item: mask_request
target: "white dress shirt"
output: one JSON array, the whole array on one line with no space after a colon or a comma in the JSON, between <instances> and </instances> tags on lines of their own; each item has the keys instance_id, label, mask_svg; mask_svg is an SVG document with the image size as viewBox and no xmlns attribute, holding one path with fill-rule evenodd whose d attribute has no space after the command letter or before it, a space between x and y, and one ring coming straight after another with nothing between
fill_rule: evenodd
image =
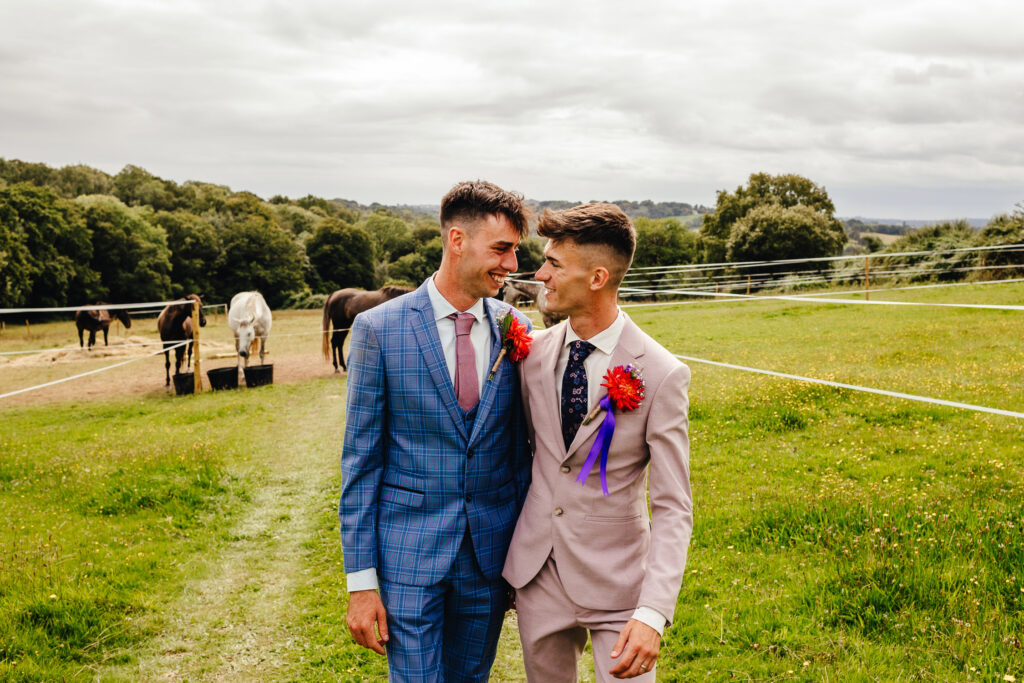
<instances>
[{"instance_id":1,"label":"white dress shirt","mask_svg":"<svg viewBox=\"0 0 1024 683\"><path fill-rule=\"evenodd\" d=\"M588 384L588 414L607 390L601 386L605 374L609 368L611 356L617 345L625 324L625 317L620 308L618 315L609 327L587 339L595 348L584 361ZM573 329L570 320L567 324L565 338L556 367L556 382L559 402L561 406L561 394L562 380L568 361L571 343L580 339ZM633 614L633 618L646 624L662 635L668 620L664 615L650 607L640 605Z\"/></svg>"},{"instance_id":2,"label":"white dress shirt","mask_svg":"<svg viewBox=\"0 0 1024 683\"><path fill-rule=\"evenodd\" d=\"M462 312L455 308L438 290L432 277L427 282L427 290L430 298L441 346L453 386L456 369L456 344L455 321L448 318L449 315ZM484 383L489 367L490 354L492 346L492 333L482 299L478 299L466 312L473 314L476 319L469 334L474 349L478 380L479 395L482 396Z\"/></svg>"},{"instance_id":3,"label":"white dress shirt","mask_svg":"<svg viewBox=\"0 0 1024 683\"><path fill-rule=\"evenodd\" d=\"M454 387L456 367L456 344L455 321L447 317L454 313L461 313L439 292L432 276L427 283L427 289L431 304L439 338L451 381ZM470 337L474 350L479 385L479 395L482 396L484 381L489 370L488 366L492 344L492 331L484 309L483 299L479 299L466 312L473 314L476 319L471 329ZM346 574L348 591L377 590L379 585L375 567Z\"/></svg>"},{"instance_id":4,"label":"white dress shirt","mask_svg":"<svg viewBox=\"0 0 1024 683\"><path fill-rule=\"evenodd\" d=\"M620 309L617 317L606 329L585 340L596 347L584 361L584 366L588 381L588 414L606 390L600 386L609 367L611 356L618 342L625 324L624 315ZM562 378L567 367L571 343L581 339L574 331L570 320L566 325L565 340L556 365L556 387L560 406L561 404Z\"/></svg>"}]
</instances>

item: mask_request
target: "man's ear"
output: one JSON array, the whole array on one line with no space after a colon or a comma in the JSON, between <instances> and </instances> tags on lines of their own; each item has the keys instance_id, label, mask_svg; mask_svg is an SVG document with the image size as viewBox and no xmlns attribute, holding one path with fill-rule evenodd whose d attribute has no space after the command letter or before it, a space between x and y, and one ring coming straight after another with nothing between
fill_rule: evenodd
<instances>
[{"instance_id":1,"label":"man's ear","mask_svg":"<svg viewBox=\"0 0 1024 683\"><path fill-rule=\"evenodd\" d=\"M602 266L595 267L591 274L589 287L593 292L601 289L610 281L610 273L608 269Z\"/></svg>"},{"instance_id":2,"label":"man's ear","mask_svg":"<svg viewBox=\"0 0 1024 683\"><path fill-rule=\"evenodd\" d=\"M462 228L457 225L453 225L448 228L447 235L448 245L452 248L454 253L461 255L465 247L466 233Z\"/></svg>"}]
</instances>

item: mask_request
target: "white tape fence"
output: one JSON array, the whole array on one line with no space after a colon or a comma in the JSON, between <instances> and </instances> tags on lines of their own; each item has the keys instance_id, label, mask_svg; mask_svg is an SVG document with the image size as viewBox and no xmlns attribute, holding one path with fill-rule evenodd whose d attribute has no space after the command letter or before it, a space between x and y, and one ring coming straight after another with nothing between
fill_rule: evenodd
<instances>
[{"instance_id":1,"label":"white tape fence","mask_svg":"<svg viewBox=\"0 0 1024 683\"><path fill-rule=\"evenodd\" d=\"M709 360L678 354L673 354L678 358L685 361L706 364L720 367L832 387L931 404L1015 418L1024 420L1024 412L1019 412L964 403L856 385L768 370Z\"/></svg>"}]
</instances>

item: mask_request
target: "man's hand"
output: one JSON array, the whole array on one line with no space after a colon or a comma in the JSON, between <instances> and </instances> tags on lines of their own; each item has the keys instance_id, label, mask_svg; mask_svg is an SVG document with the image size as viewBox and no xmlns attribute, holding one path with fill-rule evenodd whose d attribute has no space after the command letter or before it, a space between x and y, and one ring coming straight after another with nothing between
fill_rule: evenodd
<instances>
[{"instance_id":1,"label":"man's hand","mask_svg":"<svg viewBox=\"0 0 1024 683\"><path fill-rule=\"evenodd\" d=\"M661 637L656 630L646 624L635 619L631 619L623 629L610 655L612 659L619 658L619 662L609 671L615 678L631 678L649 672L654 668L660 648Z\"/></svg>"},{"instance_id":2,"label":"man's hand","mask_svg":"<svg viewBox=\"0 0 1024 683\"><path fill-rule=\"evenodd\" d=\"M364 647L383 655L387 654L383 646L389 639L387 624L386 612L379 595L376 590L362 590L350 593L347 617L347 626L356 643Z\"/></svg>"}]
</instances>

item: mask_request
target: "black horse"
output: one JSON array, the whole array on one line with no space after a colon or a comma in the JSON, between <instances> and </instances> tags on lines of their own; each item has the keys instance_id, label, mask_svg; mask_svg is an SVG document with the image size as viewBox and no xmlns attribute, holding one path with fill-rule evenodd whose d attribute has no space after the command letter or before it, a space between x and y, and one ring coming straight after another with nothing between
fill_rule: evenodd
<instances>
[{"instance_id":1,"label":"black horse","mask_svg":"<svg viewBox=\"0 0 1024 683\"><path fill-rule=\"evenodd\" d=\"M92 348L96 342L96 331L103 331L104 346L108 346L108 332L110 325L114 319L119 320L127 330L131 325L131 320L126 310L122 309L109 310L105 309L76 311L75 318L80 343L80 347L84 347L83 332L89 330L88 349ZM106 302L96 302L96 305L106 305Z\"/></svg>"},{"instance_id":2,"label":"black horse","mask_svg":"<svg viewBox=\"0 0 1024 683\"><path fill-rule=\"evenodd\" d=\"M322 350L325 360L332 360L336 374L339 372L339 362L342 369L347 369L343 353L343 344L353 321L357 315L380 304L413 291L409 288L393 286L386 286L377 290L369 291L353 288L337 290L330 295L324 305L322 326L323 334ZM331 331L332 322L334 330L329 342L328 336Z\"/></svg>"},{"instance_id":3,"label":"black horse","mask_svg":"<svg viewBox=\"0 0 1024 683\"><path fill-rule=\"evenodd\" d=\"M190 339L186 337L185 331L184 320L191 317L193 306L192 301L199 302L199 323L202 328L206 323L200 297L194 293L182 298L191 300L187 303L169 305L163 309L157 319L157 326L164 346L166 381L166 385L170 385L170 364L169 353L170 347ZM179 373L185 353L185 344L174 349L176 358L175 367L175 374Z\"/></svg>"}]
</instances>

